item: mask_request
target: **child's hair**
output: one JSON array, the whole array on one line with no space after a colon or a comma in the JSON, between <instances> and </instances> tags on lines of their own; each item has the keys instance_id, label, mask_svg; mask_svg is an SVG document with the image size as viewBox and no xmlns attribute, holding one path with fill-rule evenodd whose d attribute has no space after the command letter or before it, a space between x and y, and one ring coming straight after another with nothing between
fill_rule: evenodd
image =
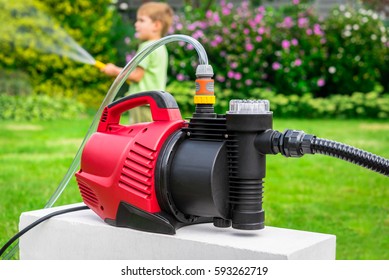
<instances>
[{"instance_id":1,"label":"child's hair","mask_svg":"<svg viewBox=\"0 0 389 280\"><path fill-rule=\"evenodd\" d=\"M162 24L161 36L165 35L168 31L173 21L173 17L174 13L172 9L167 3L157 2L148 2L146 3L141 5L138 10L137 13L138 13L146 15L151 18L152 21L160 21Z\"/></svg>"}]
</instances>

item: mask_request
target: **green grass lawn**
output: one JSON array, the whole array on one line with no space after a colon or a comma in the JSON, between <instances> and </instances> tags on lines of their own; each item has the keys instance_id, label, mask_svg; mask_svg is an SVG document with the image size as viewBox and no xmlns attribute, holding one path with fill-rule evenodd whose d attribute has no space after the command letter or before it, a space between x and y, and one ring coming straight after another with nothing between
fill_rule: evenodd
<instances>
[{"instance_id":1,"label":"green grass lawn","mask_svg":"<svg viewBox=\"0 0 389 280\"><path fill-rule=\"evenodd\" d=\"M266 213L266 225L285 228L333 234L337 236L337 259L389 259L389 178L344 161L320 155L308 155L301 158L285 158L280 155L268 156L265 186L264 208ZM18 221L21 212L42 208L54 191L67 170L90 123L90 118L72 121L38 122L0 122L0 246L17 232ZM389 158L389 123L376 121L310 120L289 120L275 119L274 128L282 131L287 128L300 129L320 137L346 143ZM74 179L60 198L56 205L80 202L81 199Z\"/></svg>"}]
</instances>

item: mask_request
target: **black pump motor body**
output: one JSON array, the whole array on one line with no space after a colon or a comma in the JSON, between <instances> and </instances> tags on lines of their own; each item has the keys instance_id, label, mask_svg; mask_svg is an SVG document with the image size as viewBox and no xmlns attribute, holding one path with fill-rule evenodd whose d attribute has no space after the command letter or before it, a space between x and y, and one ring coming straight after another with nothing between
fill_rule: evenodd
<instances>
[{"instance_id":1,"label":"black pump motor body","mask_svg":"<svg viewBox=\"0 0 389 280\"><path fill-rule=\"evenodd\" d=\"M159 197L165 211L173 213L177 219L184 223L195 221L197 217L205 217L213 219L214 225L220 227L230 227L247 230L260 229L264 228L264 212L262 208L263 188L263 179L265 175L265 156L260 154L255 148L255 139L258 134L272 127L272 112L257 114L250 114L228 113L226 115L202 116L198 114L191 119L188 128L183 129L172 136L164 147L164 151L160 157L158 169Z\"/></svg>"}]
</instances>

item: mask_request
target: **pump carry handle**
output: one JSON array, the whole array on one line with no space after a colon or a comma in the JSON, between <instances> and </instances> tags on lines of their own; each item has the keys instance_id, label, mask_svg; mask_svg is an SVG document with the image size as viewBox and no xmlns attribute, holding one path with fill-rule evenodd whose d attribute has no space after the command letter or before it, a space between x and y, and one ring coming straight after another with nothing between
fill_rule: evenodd
<instances>
[{"instance_id":1,"label":"pump carry handle","mask_svg":"<svg viewBox=\"0 0 389 280\"><path fill-rule=\"evenodd\" d=\"M104 110L100 119L98 131L105 131L108 125L115 124L119 124L121 115L125 112L137 107L149 104L153 121L167 121L182 120L179 108L174 98L170 93L162 91L149 91L133 94L120 99L108 105Z\"/></svg>"}]
</instances>

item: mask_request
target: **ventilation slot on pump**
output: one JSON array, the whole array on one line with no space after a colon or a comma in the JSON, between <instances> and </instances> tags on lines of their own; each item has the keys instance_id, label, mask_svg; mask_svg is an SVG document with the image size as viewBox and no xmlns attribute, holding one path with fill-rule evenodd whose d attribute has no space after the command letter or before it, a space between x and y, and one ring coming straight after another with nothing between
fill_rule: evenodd
<instances>
[{"instance_id":1,"label":"ventilation slot on pump","mask_svg":"<svg viewBox=\"0 0 389 280\"><path fill-rule=\"evenodd\" d=\"M90 204L91 206L96 207L99 205L99 202L97 197L93 190L88 187L82 182L78 181L79 187L80 192L83 199L86 203L86 204Z\"/></svg>"},{"instance_id":2,"label":"ventilation slot on pump","mask_svg":"<svg viewBox=\"0 0 389 280\"><path fill-rule=\"evenodd\" d=\"M108 113L107 108L105 108L103 112L101 117L100 122L106 122L107 121Z\"/></svg>"},{"instance_id":3,"label":"ventilation slot on pump","mask_svg":"<svg viewBox=\"0 0 389 280\"><path fill-rule=\"evenodd\" d=\"M124 163L119 182L119 186L130 189L134 194L141 197L146 198L151 194L150 190L152 185L153 164L155 157L155 151L144 146L138 143L135 143L134 147L130 150L129 154Z\"/></svg>"}]
</instances>

